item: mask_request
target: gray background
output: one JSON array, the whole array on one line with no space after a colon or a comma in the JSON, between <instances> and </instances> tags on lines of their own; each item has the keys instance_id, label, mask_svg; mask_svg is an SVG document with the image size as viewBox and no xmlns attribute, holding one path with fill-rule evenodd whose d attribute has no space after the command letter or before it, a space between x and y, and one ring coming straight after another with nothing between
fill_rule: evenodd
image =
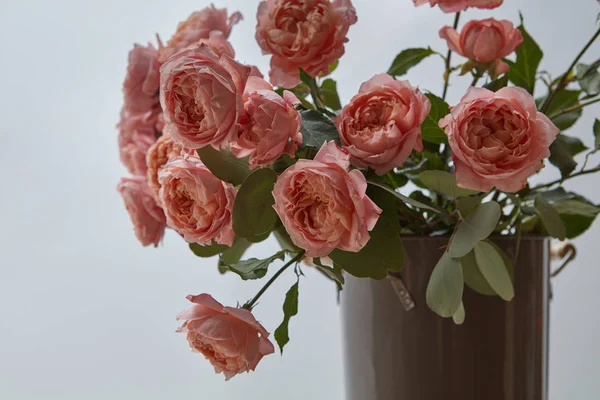
<instances>
[{"instance_id":1,"label":"gray background","mask_svg":"<svg viewBox=\"0 0 600 400\"><path fill-rule=\"evenodd\" d=\"M157 31L166 41L180 20L209 3L202 0L119 0L87 1L4 0L0 2L0 134L0 168L2 172L0 212L0 399L163 399L167 398L268 399L340 399L344 398L340 323L333 285L310 270L300 284L300 313L291 323L291 341L283 354L266 357L255 373L224 381L200 355L191 354L183 336L175 333L175 314L187 306L185 294L209 292L226 305L247 301L261 283L243 283L235 276L219 276L214 260L203 261L194 257L180 238L170 231L159 249L142 248L135 239L123 203L113 187L126 172L118 161L115 126L122 100L120 92L130 46L152 40ZM597 251L600 223L577 242L581 257L555 281L551 336L551 399L592 399L600 392L600 349L597 342L599 328L597 287L600 276ZM350 31L346 54L335 74L344 102L356 92L361 82L386 69L395 55L404 48L430 45L443 52L447 47L436 35L442 24L451 24L453 17L427 7L415 9L411 0L353 0L360 20ZM509 0L492 15L518 21L517 9L524 11L527 27L547 52L542 67L557 74L563 71L593 32L600 7L595 0ZM254 40L256 0L219 0L219 5L242 11L246 19L234 29L231 38L239 60L256 64L266 73L269 59L262 56ZM295 279L290 272L275 284L255 310L258 317L271 332L280 323L283 295ZM442 61L434 56L409 73L410 82L440 93ZM599 176L570 182L569 187L600 201ZM591 143L591 125L600 108L590 108L572 133ZM269 255L276 249L273 240L257 245L253 255ZM456 80L449 97L452 103L464 92L467 81ZM491 12L469 11L463 18L486 18ZM598 59L600 47L596 44L585 59ZM556 177L554 168L546 168L543 178Z\"/></svg>"}]
</instances>

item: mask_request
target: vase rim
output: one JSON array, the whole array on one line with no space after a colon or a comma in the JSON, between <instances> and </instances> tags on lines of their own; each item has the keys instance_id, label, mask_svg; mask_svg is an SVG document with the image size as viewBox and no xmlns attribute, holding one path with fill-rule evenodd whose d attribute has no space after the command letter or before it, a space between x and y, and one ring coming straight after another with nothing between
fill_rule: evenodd
<instances>
[{"instance_id":1,"label":"vase rim","mask_svg":"<svg viewBox=\"0 0 600 400\"><path fill-rule=\"evenodd\" d=\"M402 240L420 241L441 240L443 239L447 240L451 237L450 235L432 236L406 235L400 235ZM529 234L525 234L521 236L521 240L532 241L543 241L551 239L551 237L543 235ZM518 237L515 235L491 235L490 238L497 240L514 240Z\"/></svg>"}]
</instances>

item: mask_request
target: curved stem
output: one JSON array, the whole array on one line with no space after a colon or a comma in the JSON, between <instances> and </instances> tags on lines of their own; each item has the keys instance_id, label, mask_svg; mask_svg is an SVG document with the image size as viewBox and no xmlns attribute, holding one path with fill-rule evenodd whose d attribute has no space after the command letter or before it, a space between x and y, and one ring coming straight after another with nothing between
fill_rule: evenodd
<instances>
[{"instance_id":1,"label":"curved stem","mask_svg":"<svg viewBox=\"0 0 600 400\"><path fill-rule=\"evenodd\" d=\"M481 75L477 74L475 75L474 76L473 81L472 81L470 86L476 86L476 85L481 77Z\"/></svg>"},{"instance_id":2,"label":"curved stem","mask_svg":"<svg viewBox=\"0 0 600 400\"><path fill-rule=\"evenodd\" d=\"M551 91L548 97L542 106L540 110L543 114L548 109L555 97L558 91L562 90L566 86L569 76L571 72L584 54L598 37L600 36L600 29L598 29L594 35L579 53L571 64L566 72L562 77L554 91Z\"/></svg>"},{"instance_id":3,"label":"curved stem","mask_svg":"<svg viewBox=\"0 0 600 400\"><path fill-rule=\"evenodd\" d=\"M452 52L453 51L449 50L448 51L446 59L444 79L444 85L442 99L446 100L447 90L448 92L449 81L451 70L451 60ZM456 30L458 27L458 25L460 17L461 12L457 12L455 16L453 27Z\"/></svg>"},{"instance_id":4,"label":"curved stem","mask_svg":"<svg viewBox=\"0 0 600 400\"><path fill-rule=\"evenodd\" d=\"M598 167L591 169L587 170L583 170L572 174L567 177L555 180L546 184L540 185L533 188L532 189L533 191L541 189L550 187L557 184L560 184L569 179L584 175L591 174L596 172L600 172L600 164Z\"/></svg>"},{"instance_id":5,"label":"curved stem","mask_svg":"<svg viewBox=\"0 0 600 400\"><path fill-rule=\"evenodd\" d=\"M564 109L557 112L548 118L553 119L567 113L578 110L590 105L600 102L600 98L598 98L593 100L575 105Z\"/></svg>"},{"instance_id":6,"label":"curved stem","mask_svg":"<svg viewBox=\"0 0 600 400\"><path fill-rule=\"evenodd\" d=\"M244 304L243 308L251 310L254 305L262 295L270 286L288 267L297 262L303 258L305 254L305 250L302 250L293 258L287 263L280 268L273 276L259 291L251 300Z\"/></svg>"}]
</instances>

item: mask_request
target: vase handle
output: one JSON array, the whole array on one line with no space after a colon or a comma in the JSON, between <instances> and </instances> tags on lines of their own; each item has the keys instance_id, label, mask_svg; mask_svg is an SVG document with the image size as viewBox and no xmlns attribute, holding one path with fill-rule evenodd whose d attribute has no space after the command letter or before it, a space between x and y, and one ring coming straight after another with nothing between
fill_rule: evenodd
<instances>
[{"instance_id":1,"label":"vase handle","mask_svg":"<svg viewBox=\"0 0 600 400\"><path fill-rule=\"evenodd\" d=\"M551 274L552 279L557 276L565 269L568 264L576 258L577 254L577 249L572 243L564 242L565 243L555 244L551 245L551 260L564 260L560 266L555 270Z\"/></svg>"}]
</instances>

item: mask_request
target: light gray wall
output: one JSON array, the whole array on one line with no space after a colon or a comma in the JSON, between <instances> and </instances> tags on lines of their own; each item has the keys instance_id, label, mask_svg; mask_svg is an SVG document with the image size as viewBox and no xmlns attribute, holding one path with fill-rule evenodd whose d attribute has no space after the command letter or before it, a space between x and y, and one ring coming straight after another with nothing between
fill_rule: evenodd
<instances>
[{"instance_id":1,"label":"light gray wall","mask_svg":"<svg viewBox=\"0 0 600 400\"><path fill-rule=\"evenodd\" d=\"M282 359L278 354L264 359L255 374L239 376L225 383L199 355L191 354L182 335L175 334L177 312L187 306L185 295L207 291L229 305L249 299L261 283L244 284L234 276L218 276L214 260L204 262L192 256L181 239L170 231L160 249L144 249L135 241L125 209L114 188L125 171L118 161L115 125L121 103L120 88L131 43L152 40L156 31L166 40L180 20L209 2L200 0L106 0L102 1L60 0L1 0L0 5L0 144L1 193L0 202L0 393L1 399L163 399L167 398L270 399L343 399L343 381L340 322L333 286L310 270L300 284L300 314L291 321L291 340ZM555 283L551 336L551 399L590 399L600 392L600 351L597 342L599 328L597 287L600 277L597 251L600 222L577 243L581 256ZM354 0L360 22L351 28L346 53L336 74L343 99L347 101L357 90L361 82L386 69L396 53L405 48L430 45L445 52L445 44L437 38L437 30L453 18L435 9L413 8L411 0ZM510 0L492 15L518 20L517 9L524 11L527 26L548 53L542 66L556 74L563 71L595 28L595 18L600 8L595 0ZM241 61L253 62L267 73L268 57L263 57L253 39L257 2L253 0L219 0L219 5L241 10L246 19L234 29L231 39ZM283 295L294 280L289 273L267 293L255 313L271 332L280 323ZM440 90L441 61L434 57L409 74L410 81L432 90ZM568 186L600 201L599 176L574 182ZM590 144L592 123L600 108L589 109L573 132ZM268 255L274 251L274 242L268 241L255 248L254 255ZM455 83L450 98L457 101L467 82ZM484 18L489 12L468 11L467 18ZM585 59L598 59L600 47L596 44ZM544 178L556 176L554 168L547 168Z\"/></svg>"}]
</instances>

